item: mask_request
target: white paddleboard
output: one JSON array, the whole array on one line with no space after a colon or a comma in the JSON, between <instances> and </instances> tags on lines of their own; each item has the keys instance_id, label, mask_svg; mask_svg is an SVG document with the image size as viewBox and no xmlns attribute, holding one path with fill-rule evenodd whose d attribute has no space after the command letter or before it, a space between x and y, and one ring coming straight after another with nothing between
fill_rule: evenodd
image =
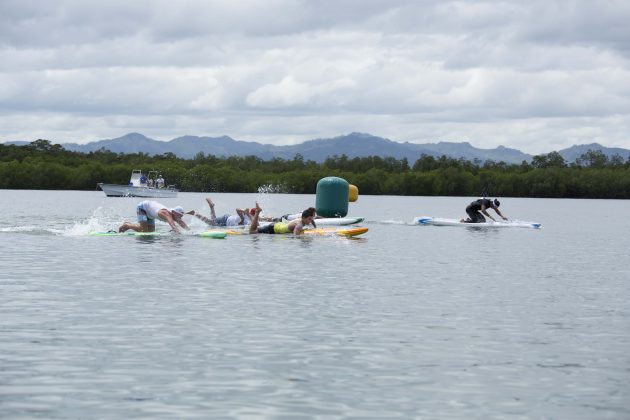
<instances>
[{"instance_id":1,"label":"white paddleboard","mask_svg":"<svg viewBox=\"0 0 630 420\"><path fill-rule=\"evenodd\" d=\"M361 223L365 219L362 217L344 217L342 218L316 218L315 221L317 225L326 226L343 226ZM294 214L290 214L282 217L283 220L291 221L301 217L301 213L296 213Z\"/></svg>"},{"instance_id":2,"label":"white paddleboard","mask_svg":"<svg viewBox=\"0 0 630 420\"><path fill-rule=\"evenodd\" d=\"M365 219L362 217L347 217L343 218L323 218L315 219L316 226L345 226L360 223Z\"/></svg>"},{"instance_id":3,"label":"white paddleboard","mask_svg":"<svg viewBox=\"0 0 630 420\"><path fill-rule=\"evenodd\" d=\"M542 226L540 223L514 220L504 221L489 221L482 223L466 223L456 219L425 217L418 217L414 219L414 224L440 226L460 226L467 227L502 228L529 228L538 229Z\"/></svg>"}]
</instances>

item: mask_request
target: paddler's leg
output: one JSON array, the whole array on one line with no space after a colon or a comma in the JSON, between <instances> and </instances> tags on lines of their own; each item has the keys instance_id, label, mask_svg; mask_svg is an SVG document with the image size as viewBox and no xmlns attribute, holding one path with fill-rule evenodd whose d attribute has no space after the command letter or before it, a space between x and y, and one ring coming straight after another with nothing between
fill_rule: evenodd
<instances>
[{"instance_id":1,"label":"paddler's leg","mask_svg":"<svg viewBox=\"0 0 630 420\"><path fill-rule=\"evenodd\" d=\"M192 214L196 217L209 225L214 225L214 218L213 220L209 219L202 215L197 213Z\"/></svg>"},{"instance_id":2,"label":"paddler's leg","mask_svg":"<svg viewBox=\"0 0 630 420\"><path fill-rule=\"evenodd\" d=\"M246 208L242 210L244 210L244 215L247 219L246 225L247 224L251 224L251 223L253 219L253 215L255 212L255 210L254 209ZM253 212L251 211L252 209L253 211Z\"/></svg>"},{"instance_id":3,"label":"paddler's leg","mask_svg":"<svg viewBox=\"0 0 630 420\"><path fill-rule=\"evenodd\" d=\"M236 208L235 210L237 214L240 218L238 225L243 225L245 221L244 209Z\"/></svg>"},{"instance_id":4,"label":"paddler's leg","mask_svg":"<svg viewBox=\"0 0 630 420\"><path fill-rule=\"evenodd\" d=\"M122 233L130 229L133 224L130 222L125 222L119 227L118 232L121 233Z\"/></svg>"},{"instance_id":5,"label":"paddler's leg","mask_svg":"<svg viewBox=\"0 0 630 420\"><path fill-rule=\"evenodd\" d=\"M126 222L118 228L119 234L128 230L133 230L137 232L145 232L149 231L149 226L151 219L149 219L145 210L139 205L137 208L137 223ZM156 221L152 220L153 224L153 232L155 229L155 222Z\"/></svg>"},{"instance_id":6,"label":"paddler's leg","mask_svg":"<svg viewBox=\"0 0 630 420\"><path fill-rule=\"evenodd\" d=\"M474 223L485 223L486 221L485 217L480 213L482 212L477 212L476 215L476 220L475 218Z\"/></svg>"},{"instance_id":7,"label":"paddler's leg","mask_svg":"<svg viewBox=\"0 0 630 420\"><path fill-rule=\"evenodd\" d=\"M471 205L470 205L466 207L466 212L469 216L466 220L462 219L461 221L465 223L476 223L477 217L478 212L473 209Z\"/></svg>"},{"instance_id":8,"label":"paddler's leg","mask_svg":"<svg viewBox=\"0 0 630 420\"><path fill-rule=\"evenodd\" d=\"M212 220L214 220L217 218L215 212L214 208L214 204L210 198L206 198L206 202L207 201L210 208Z\"/></svg>"},{"instance_id":9,"label":"paddler's leg","mask_svg":"<svg viewBox=\"0 0 630 420\"><path fill-rule=\"evenodd\" d=\"M255 209L255 214L250 226L249 231L251 233L257 233L259 219L262 209L259 205L257 201L256 204Z\"/></svg>"},{"instance_id":10,"label":"paddler's leg","mask_svg":"<svg viewBox=\"0 0 630 420\"><path fill-rule=\"evenodd\" d=\"M155 230L155 226L153 223L152 228L152 229L148 226L151 226L146 222L130 223L132 222L127 222L123 223L119 228L117 232L122 233L128 230L133 230L137 232L151 232Z\"/></svg>"}]
</instances>

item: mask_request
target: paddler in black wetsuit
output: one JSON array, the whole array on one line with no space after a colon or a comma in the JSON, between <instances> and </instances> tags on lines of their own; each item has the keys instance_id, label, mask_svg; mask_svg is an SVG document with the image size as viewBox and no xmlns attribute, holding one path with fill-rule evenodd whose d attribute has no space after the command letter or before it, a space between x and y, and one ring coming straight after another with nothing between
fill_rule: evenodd
<instances>
[{"instance_id":1,"label":"paddler in black wetsuit","mask_svg":"<svg viewBox=\"0 0 630 420\"><path fill-rule=\"evenodd\" d=\"M275 222L259 228L259 217L262 209L256 201L254 220L252 220L249 231L250 234L256 233L273 234L292 233L295 235L299 235L303 233L303 229L305 225L310 224L316 227L314 220L316 213L315 208L310 207L302 212L301 218L292 220L287 223L281 222Z\"/></svg>"},{"instance_id":2,"label":"paddler in black wetsuit","mask_svg":"<svg viewBox=\"0 0 630 420\"><path fill-rule=\"evenodd\" d=\"M486 222L484 215L488 217L494 221L496 221L486 210L491 207L503 220L508 220L499 210L500 203L498 199L491 200L486 198L482 198L477 200L470 203L466 208L466 212L470 218L466 219L461 219L460 222L467 223L482 223Z\"/></svg>"}]
</instances>

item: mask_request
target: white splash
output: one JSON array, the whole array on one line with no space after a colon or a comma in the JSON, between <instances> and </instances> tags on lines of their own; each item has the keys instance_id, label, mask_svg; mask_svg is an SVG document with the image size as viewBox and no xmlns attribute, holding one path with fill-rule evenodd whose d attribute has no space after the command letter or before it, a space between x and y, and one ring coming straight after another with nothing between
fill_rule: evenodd
<instances>
[{"instance_id":1,"label":"white splash","mask_svg":"<svg viewBox=\"0 0 630 420\"><path fill-rule=\"evenodd\" d=\"M87 235L91 232L98 231L105 231L110 230L116 227L120 224L120 219L118 215L112 215L102 207L98 207L87 220L75 222L72 226L65 229L58 233L64 236L83 236Z\"/></svg>"},{"instance_id":2,"label":"white splash","mask_svg":"<svg viewBox=\"0 0 630 420\"><path fill-rule=\"evenodd\" d=\"M267 185L263 185L258 187L257 193L260 194L281 193L287 193L287 188L285 185L281 184L277 185L273 184L269 184Z\"/></svg>"}]
</instances>

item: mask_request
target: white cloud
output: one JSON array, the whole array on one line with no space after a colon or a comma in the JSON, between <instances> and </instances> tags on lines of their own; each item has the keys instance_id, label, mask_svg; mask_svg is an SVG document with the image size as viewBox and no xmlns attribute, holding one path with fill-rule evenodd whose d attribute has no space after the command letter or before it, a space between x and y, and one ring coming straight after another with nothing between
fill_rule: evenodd
<instances>
[{"instance_id":1,"label":"white cloud","mask_svg":"<svg viewBox=\"0 0 630 420\"><path fill-rule=\"evenodd\" d=\"M111 1L99 4L77 0L5 0L0 3L0 140L47 138L56 141L91 141L136 131L163 140L185 134L218 135L283 144L359 131L403 141L469 141L479 147L511 146L535 154L591 141L630 148L630 24L630 2L536 1L526 3L507 1L331 1L313 2L293 0L248 1Z\"/></svg>"},{"instance_id":2,"label":"white cloud","mask_svg":"<svg viewBox=\"0 0 630 420\"><path fill-rule=\"evenodd\" d=\"M297 81L291 76L285 76L279 83L273 84L267 84L257 89L246 97L247 105L252 107L271 108L285 107L304 106L312 102L313 97L316 93L316 89L305 83L301 83Z\"/></svg>"}]
</instances>

